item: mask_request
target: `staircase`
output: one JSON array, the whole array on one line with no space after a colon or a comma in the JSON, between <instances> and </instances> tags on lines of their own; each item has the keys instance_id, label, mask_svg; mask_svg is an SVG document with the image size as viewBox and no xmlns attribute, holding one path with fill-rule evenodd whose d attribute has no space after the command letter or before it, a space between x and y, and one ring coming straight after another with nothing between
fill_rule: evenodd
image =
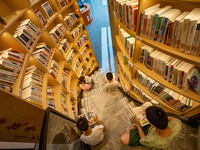
<instances>
[{"instance_id":1,"label":"staircase","mask_svg":"<svg viewBox=\"0 0 200 150\"><path fill-rule=\"evenodd\" d=\"M81 100L80 99L81 104L80 113L92 110L96 113L100 121L105 125L107 129L105 133L104 140L98 145L91 149L98 150L133 150L131 149L138 150L146 150L150 149L143 146L135 147L124 146L120 142L120 136L129 128L131 124L136 123L134 118L129 111L129 107L127 105L131 102L118 88L114 91L110 92L106 92L103 90L105 78L105 71L99 70L94 73L91 77L95 80L94 88L89 91L84 91ZM198 150L198 128L193 128L185 124L183 124L181 133L178 139L172 142L171 146L167 149L172 150Z\"/></svg>"}]
</instances>

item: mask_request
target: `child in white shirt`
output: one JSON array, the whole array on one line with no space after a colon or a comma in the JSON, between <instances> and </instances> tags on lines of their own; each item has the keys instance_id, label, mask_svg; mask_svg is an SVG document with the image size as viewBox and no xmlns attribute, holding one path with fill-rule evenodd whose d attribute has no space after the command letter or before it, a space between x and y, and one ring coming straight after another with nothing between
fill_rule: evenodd
<instances>
[{"instance_id":1,"label":"child in white shirt","mask_svg":"<svg viewBox=\"0 0 200 150\"><path fill-rule=\"evenodd\" d=\"M90 127L88 123L88 120L84 117L79 118L76 124L78 129L82 131L83 133L80 138L80 140L84 142L86 144L90 144L88 145L94 146L98 144L102 141L104 137L104 133L106 129L104 125L103 127L103 125L98 119L96 115L94 118L100 125L98 125L93 128Z\"/></svg>"}]
</instances>

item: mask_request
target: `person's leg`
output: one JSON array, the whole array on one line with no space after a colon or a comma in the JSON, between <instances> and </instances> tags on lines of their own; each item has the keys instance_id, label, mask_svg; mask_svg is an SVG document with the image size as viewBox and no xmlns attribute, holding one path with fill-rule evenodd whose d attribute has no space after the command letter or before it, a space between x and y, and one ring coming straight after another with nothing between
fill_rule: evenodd
<instances>
[{"instance_id":1,"label":"person's leg","mask_svg":"<svg viewBox=\"0 0 200 150\"><path fill-rule=\"evenodd\" d=\"M130 131L131 129L135 129L137 127L135 125L131 125L129 129L120 137L120 141L123 145L127 145L128 146L129 145Z\"/></svg>"}]
</instances>

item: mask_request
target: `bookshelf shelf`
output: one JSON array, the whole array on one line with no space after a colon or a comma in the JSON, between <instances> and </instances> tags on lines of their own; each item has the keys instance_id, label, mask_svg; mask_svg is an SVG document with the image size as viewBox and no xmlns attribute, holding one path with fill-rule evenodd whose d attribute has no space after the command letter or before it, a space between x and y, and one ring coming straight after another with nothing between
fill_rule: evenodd
<instances>
[{"instance_id":1,"label":"bookshelf shelf","mask_svg":"<svg viewBox=\"0 0 200 150\"><path fill-rule=\"evenodd\" d=\"M80 21L80 18L78 18L71 26L68 30L69 30L69 31L73 29L75 24L78 24L76 23Z\"/></svg>"},{"instance_id":2,"label":"bookshelf shelf","mask_svg":"<svg viewBox=\"0 0 200 150\"><path fill-rule=\"evenodd\" d=\"M186 54L182 52L180 52L178 48L171 47L156 41L151 40L147 38L145 38L141 36L137 35L136 38L137 39L139 38L142 43L147 45L159 51L176 58L187 62L195 65L199 67L200 67L200 58L197 56Z\"/></svg>"},{"instance_id":3,"label":"bookshelf shelf","mask_svg":"<svg viewBox=\"0 0 200 150\"><path fill-rule=\"evenodd\" d=\"M145 87L140 84L136 79L131 80L134 82L132 83L135 83L138 87L144 91L144 93L145 93L154 99L158 102L166 107L168 107L168 108L173 110L175 112L179 114L181 114L181 112L171 107L164 102L155 95L149 92L149 90Z\"/></svg>"},{"instance_id":4,"label":"bookshelf shelf","mask_svg":"<svg viewBox=\"0 0 200 150\"><path fill-rule=\"evenodd\" d=\"M83 58L83 60L84 62L87 57L92 51L92 49L89 49L88 51Z\"/></svg>"},{"instance_id":5,"label":"bookshelf shelf","mask_svg":"<svg viewBox=\"0 0 200 150\"><path fill-rule=\"evenodd\" d=\"M150 70L144 65L139 62L139 57L140 51L142 46L146 45L152 48L170 56L185 62L195 65L199 71L200 63L200 57L189 54L184 53L179 51L179 49L161 43L144 37L140 35L140 25L141 13L146 9L156 4L161 4L160 8L162 8L168 5L172 5L172 8L179 9L183 12L186 11L191 11L195 8L199 8L200 0L179 0L175 1L167 0L139 0L138 7L137 21L136 32L135 32L128 28L126 21L131 21L126 18L123 20L124 14L123 9L118 10L118 4L114 5L114 11L110 11L114 16L114 29L115 33L112 37L116 42L116 46L118 62L118 67L120 82L125 92L129 92L130 87L131 85L124 75L124 73L145 93L157 101L164 106L164 108L167 112L171 112L180 115L184 115L190 117L200 113L200 96L196 94L196 92L191 88L186 91L183 91L174 85L170 83L164 79L156 73ZM135 74L137 68L154 80L168 88L190 99L194 100L192 107L182 112L172 107L153 94L149 92L147 88L141 85L136 79L134 74ZM134 49L134 58L130 57L126 50L125 46L122 44L119 32L119 28L121 28L130 35L135 38ZM129 95L135 98L144 104L144 100L141 99L139 95L130 90L130 94ZM136 69L131 72L129 70L129 64L125 64L126 58L131 62ZM120 1L114 2L121 3ZM127 85L128 89L124 86ZM123 72L121 71L122 66ZM128 35L124 35L125 37ZM120 16L117 15L120 14ZM129 17L131 16L126 16Z\"/></svg>"},{"instance_id":6,"label":"bookshelf shelf","mask_svg":"<svg viewBox=\"0 0 200 150\"><path fill-rule=\"evenodd\" d=\"M129 77L131 79L132 78L131 73L128 68L128 66L123 63L123 59L121 54L122 53L118 51L117 53L118 59L122 67Z\"/></svg>"},{"instance_id":7,"label":"bookshelf shelf","mask_svg":"<svg viewBox=\"0 0 200 150\"><path fill-rule=\"evenodd\" d=\"M51 23L58 17L59 13L60 12L56 12L53 16L50 17L52 18L47 19L47 25L46 23L45 28L48 28Z\"/></svg>"},{"instance_id":8,"label":"bookshelf shelf","mask_svg":"<svg viewBox=\"0 0 200 150\"><path fill-rule=\"evenodd\" d=\"M194 100L198 102L200 102L200 95L197 95L191 88L186 91L182 91L182 90L178 88L174 85L170 83L164 79L156 73L152 71L147 68L142 64L139 62L137 62L133 65L137 68L150 77L156 81L161 83L172 90L178 92L178 93Z\"/></svg>"},{"instance_id":9,"label":"bookshelf shelf","mask_svg":"<svg viewBox=\"0 0 200 150\"><path fill-rule=\"evenodd\" d=\"M120 49L123 53L128 59L132 64L133 62L133 61L129 55L127 53L123 45L122 44L120 37L117 35L116 37L117 45L118 45Z\"/></svg>"},{"instance_id":10,"label":"bookshelf shelf","mask_svg":"<svg viewBox=\"0 0 200 150\"><path fill-rule=\"evenodd\" d=\"M79 52L83 48L79 49L75 45L76 40L84 34L87 36L88 40L83 46L89 43L90 51L87 55L91 52L95 63L96 59L93 52L91 44L88 37L87 31L86 29L75 39L73 39L68 29L60 39L58 43L54 42L49 33L54 27L61 23L67 28L66 23L63 18L70 13L80 11L77 1L73 0L65 6L66 7L61 8L57 0L35 0L32 4L27 0L21 0L20 2L16 0L2 0L0 3L1 7L0 16L9 16L6 21L7 25L0 24L0 52L10 48L21 53L25 55L24 61L22 67L18 76L14 83L9 86L13 89L12 93L7 92L4 90L0 89L1 101L2 101L0 110L4 112L5 116L6 117L8 118L12 116L15 120L19 122L27 120L34 125L35 122L41 125L38 129L41 129L43 118L46 109L48 104L47 101L47 86L52 86L54 93L54 99L56 110L63 113L61 105L61 92L63 91L66 95L67 98L66 103L68 110L68 116L72 118L77 118L73 115L72 110L71 101L75 102L74 104L75 110L75 114L78 115L77 87L78 85L78 76L83 66L87 69L82 61L84 60L81 56ZM23 91L23 84L27 81L24 81L27 68L35 65L38 69L44 73L44 75L39 74L38 76L43 78L43 84L39 88L41 87L42 93L40 98L40 102L42 102L42 107L40 107L34 103L20 98L25 95L22 95ZM52 49L52 55L50 56L47 68L43 67L43 65L35 58L33 56L36 51L36 45L40 43L45 43L48 47L43 49L47 51L49 46ZM40 29L40 33L35 40L32 45L28 49L26 45L28 45L27 41L32 41L26 37L31 37L28 35L26 35L25 30L31 35L36 33L36 29ZM59 43L65 38L70 44L70 46L64 55L58 48ZM19 33L25 33L25 37L21 37L23 41L25 41L24 45L18 40L13 36L18 29L19 25L24 28L24 26L28 27L24 30L20 30ZM45 12L41 5L45 3L45 2L49 2L54 13L54 15L49 18ZM57 78L54 78L49 72L53 60L59 64L59 69L57 72ZM62 73L64 69L68 69L70 72L66 80L66 89L61 85L62 77ZM69 65L66 59L69 55L72 48L77 52L76 56L73 59L73 65ZM40 21L35 12L38 8L44 17L48 22L45 27ZM81 62L76 74L73 70L73 67L78 57L80 57ZM75 27L79 23L85 24L84 23L81 16L72 26L71 29ZM15 115L11 116L11 112L16 112L19 110L23 110L17 119ZM4 140L15 142L22 140L16 137L16 138L11 137ZM24 25L20 22L30 18L30 22ZM31 118L25 118L23 114L30 114ZM91 70L91 72L94 70L94 66L99 66L96 62ZM32 144L33 140L27 138L27 142L31 142ZM6 129L4 134L10 135ZM88 75L89 72L86 70L84 75ZM12 100L12 104L9 102L9 106L7 101ZM37 138L34 142L39 142ZM57 32L52 34L58 34ZM56 37L60 35L54 35ZM71 89L73 90L71 95ZM28 110L25 108L31 108ZM38 112L36 114L34 110ZM33 28L28 28L31 26ZM19 135L24 135L23 133ZM6 116L8 114L10 116ZM16 104L14 103L19 102Z\"/></svg>"},{"instance_id":11,"label":"bookshelf shelf","mask_svg":"<svg viewBox=\"0 0 200 150\"><path fill-rule=\"evenodd\" d=\"M89 43L88 39L82 46L79 50L78 48L79 52L81 52L85 46Z\"/></svg>"},{"instance_id":12,"label":"bookshelf shelf","mask_svg":"<svg viewBox=\"0 0 200 150\"><path fill-rule=\"evenodd\" d=\"M76 41L85 33L85 29L83 32L81 32L79 36L74 39L74 40L76 44Z\"/></svg>"},{"instance_id":13,"label":"bookshelf shelf","mask_svg":"<svg viewBox=\"0 0 200 150\"><path fill-rule=\"evenodd\" d=\"M130 83L126 80L122 74L121 70L122 69L118 68L119 74L120 72L120 77L126 85L130 91Z\"/></svg>"},{"instance_id":14,"label":"bookshelf shelf","mask_svg":"<svg viewBox=\"0 0 200 150\"><path fill-rule=\"evenodd\" d=\"M96 63L95 63L89 73L90 75L94 69L97 68L98 64Z\"/></svg>"},{"instance_id":15,"label":"bookshelf shelf","mask_svg":"<svg viewBox=\"0 0 200 150\"><path fill-rule=\"evenodd\" d=\"M136 93L131 90L130 91L130 95L132 95L137 98L135 99L138 100L140 102L144 103L145 101L144 100L140 98L140 96L136 94Z\"/></svg>"},{"instance_id":16,"label":"bookshelf shelf","mask_svg":"<svg viewBox=\"0 0 200 150\"><path fill-rule=\"evenodd\" d=\"M90 64L93 62L94 58L93 56L92 56L86 66L86 68L89 68Z\"/></svg>"}]
</instances>

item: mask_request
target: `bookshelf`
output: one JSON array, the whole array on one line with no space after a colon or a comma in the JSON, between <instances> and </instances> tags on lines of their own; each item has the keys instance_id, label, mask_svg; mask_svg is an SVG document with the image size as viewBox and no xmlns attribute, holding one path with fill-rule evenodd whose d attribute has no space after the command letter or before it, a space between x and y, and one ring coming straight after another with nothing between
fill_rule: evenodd
<instances>
[{"instance_id":1,"label":"bookshelf","mask_svg":"<svg viewBox=\"0 0 200 150\"><path fill-rule=\"evenodd\" d=\"M146 9L156 4L160 4L160 9L168 5L172 6L172 8L180 9L181 12L186 11L191 11L195 8L198 8L200 5L199 1L195 0L179 0L175 1L167 0L139 0L138 3L137 26L135 31L131 29L129 25L127 25L126 18L120 17L124 12L118 14L115 6L113 12L114 19L114 23L115 39L116 43L116 47L118 63L118 70L119 74L120 82L124 91L132 97L142 103L146 102L141 98L141 96L136 93L131 89L133 83L146 94L158 102L159 102L162 107L168 112L174 113L180 115L185 115L189 117L193 116L200 113L200 96L196 94L196 92L191 88L185 91L183 91L175 85L167 81L155 72L149 69L142 63L140 63L139 58L141 47L146 45L158 51L180 60L194 65L198 68L200 67L200 58L197 56L180 52L178 48L175 48L150 39L144 37L140 35L140 18L141 20L140 14ZM141 71L145 74L152 79L177 93L189 98L193 100L193 105L189 108L183 111L179 111L166 103L161 99L157 96L153 94L144 86L139 83L136 77L135 78L137 70ZM134 56L135 57L131 58L121 40L119 28L121 28L131 36L135 38L134 51ZM129 61L133 64L133 68L134 69L130 70L128 64L125 64L124 59L122 53L126 58ZM127 78L132 79L130 83ZM116 1L113 0L114 6ZM120 11L124 10L122 8Z\"/></svg>"},{"instance_id":2,"label":"bookshelf","mask_svg":"<svg viewBox=\"0 0 200 150\"><path fill-rule=\"evenodd\" d=\"M82 16L78 17L76 21L73 22L69 29L68 26L64 19L67 15L76 11L80 11L78 4L76 0L72 0L63 7L60 6L57 0L36 0L32 3L29 2L29 0L23 0L19 2L15 0L2 0L0 3L1 8L0 11L0 16L6 18L6 25L0 24L0 42L1 46L0 51L3 51L10 48L14 49L16 51L24 54L24 60L22 64L21 68L16 80L11 86L13 90L12 93L8 92L4 90L0 89L0 95L6 98L10 98L9 102L5 102L5 107L2 107L1 112L4 112L4 117L10 117L12 113L19 109L21 109L19 117L16 117L16 121L23 121L23 114L30 114L30 116L34 116L34 111L31 110L37 109L38 114L41 122L37 121L38 129L42 127L42 115L44 115L44 112L47 107L47 86L51 86L54 92L54 101L56 110L62 113L61 98L61 92L65 93L66 99L67 115L75 120L78 114L77 88L79 75L82 67L86 68L85 75L89 75L98 66L86 29ZM22 94L24 81L25 79L26 69L32 66L36 66L39 70L43 72L42 81L42 93L41 97L42 102L42 106L39 106L33 103L27 101L21 98ZM16 33L16 29L25 19L29 19L40 31L38 35L32 40L33 42L31 46L24 45L12 36ZM33 54L37 51L36 46L40 43L44 43L49 46L52 52L48 59L46 68L39 60L35 58ZM57 43L53 40L49 33L55 26L62 23L67 30L62 35ZM74 29L80 23L84 25L84 30L74 40L69 32ZM49 72L53 60L57 62L60 68L57 71L57 78L53 77ZM51 17L48 17L41 5L45 3L45 1L49 3L54 13ZM58 48L59 44L63 39L67 39L69 46L63 54ZM66 59L70 52L72 48L77 51L71 66ZM86 35L87 39L80 49L76 46L76 42L83 34ZM47 21L47 25L43 25L43 24L34 12L39 9L44 17ZM88 62L94 64L92 68L88 72L87 70L90 64L89 63L87 67L84 63L84 61L88 55L92 56L92 62ZM62 87L62 79L63 70L67 70L68 74L66 80L66 87ZM75 64L78 56L81 60L76 73L72 70ZM80 53L87 44L89 50L86 54L83 59ZM6 139L1 138L3 142L3 140L20 141L20 136L19 138L15 137L15 138L11 135ZM7 108L6 106L11 105L17 101L19 108L15 108L11 106L13 110ZM38 141L38 139L30 139L29 141ZM27 111L24 107L30 108L30 111ZM7 101L7 99L0 99L3 101ZM5 115L9 111L9 116ZM32 122L34 124L34 118ZM40 133L37 131L38 135Z\"/></svg>"}]
</instances>

